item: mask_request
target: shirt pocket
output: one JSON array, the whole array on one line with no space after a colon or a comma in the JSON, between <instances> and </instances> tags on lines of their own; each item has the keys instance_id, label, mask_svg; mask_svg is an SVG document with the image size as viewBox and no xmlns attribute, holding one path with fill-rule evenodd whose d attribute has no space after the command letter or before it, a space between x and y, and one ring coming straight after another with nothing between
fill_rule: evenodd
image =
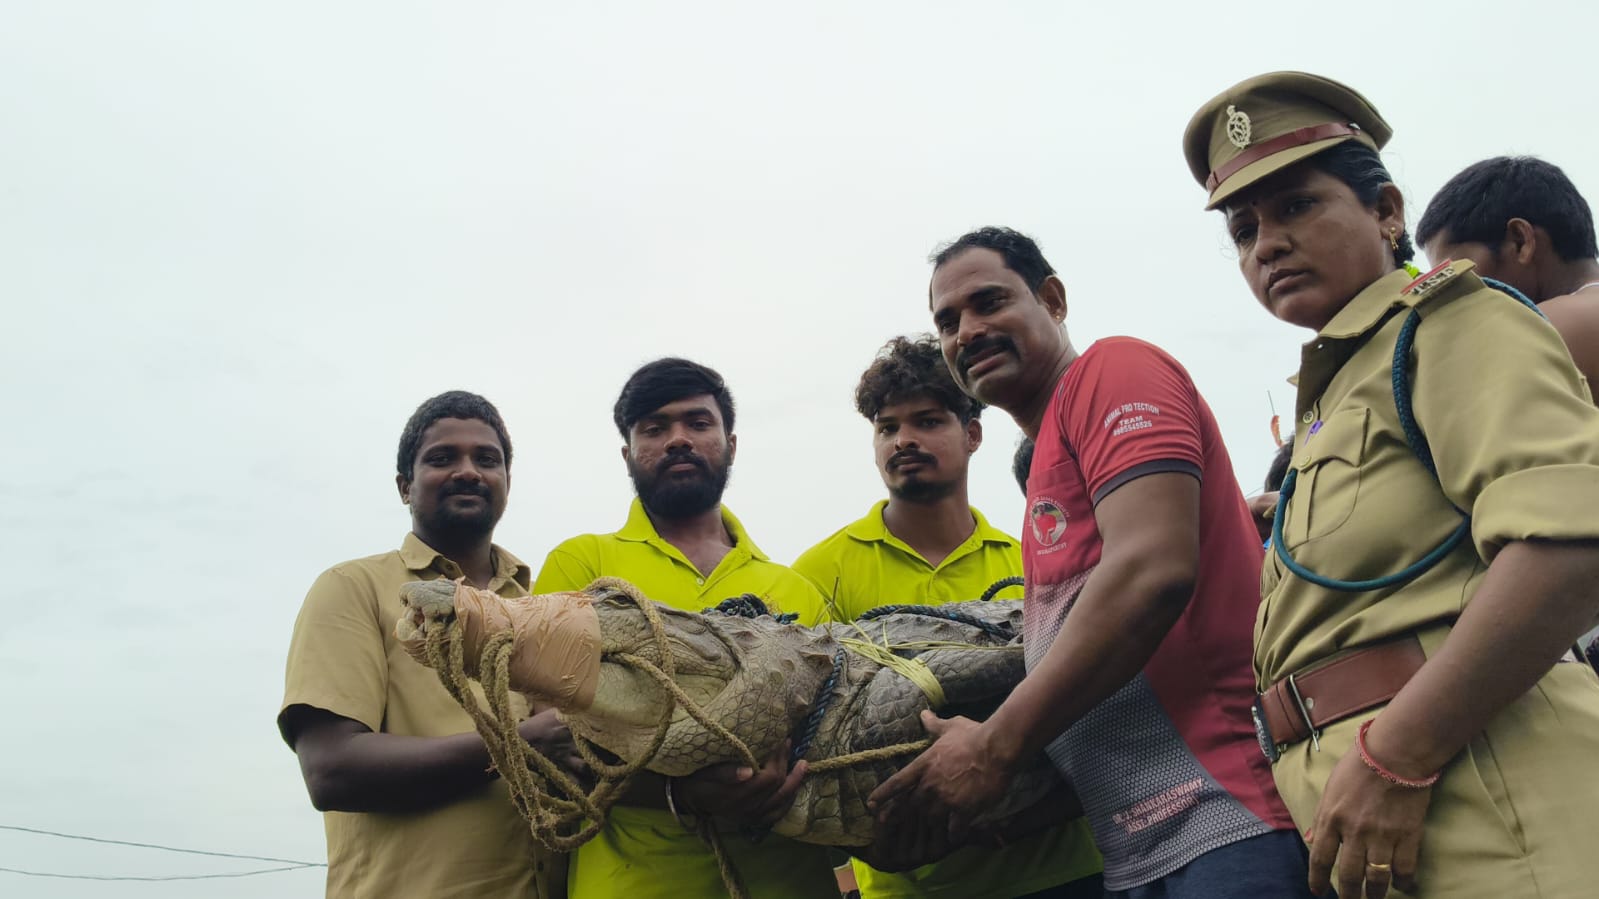
<instances>
[{"instance_id":1,"label":"shirt pocket","mask_svg":"<svg viewBox=\"0 0 1599 899\"><path fill-rule=\"evenodd\" d=\"M1288 505L1283 532L1288 548L1293 549L1311 540L1327 536L1347 522L1355 506L1361 483L1362 467L1365 457L1370 409L1363 407L1336 412L1326 418L1305 440L1303 449L1296 449L1293 461L1297 479L1294 494Z\"/></svg>"}]
</instances>

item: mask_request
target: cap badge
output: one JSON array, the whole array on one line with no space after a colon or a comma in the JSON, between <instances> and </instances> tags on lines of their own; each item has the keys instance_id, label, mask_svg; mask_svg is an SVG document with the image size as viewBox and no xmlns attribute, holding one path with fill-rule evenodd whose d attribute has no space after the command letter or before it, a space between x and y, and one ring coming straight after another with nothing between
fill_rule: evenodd
<instances>
[{"instance_id":1,"label":"cap badge","mask_svg":"<svg viewBox=\"0 0 1599 899\"><path fill-rule=\"evenodd\" d=\"M1251 121L1247 114L1238 109L1233 105L1229 105L1226 110L1227 115L1226 130L1229 141L1236 147L1240 149L1247 148L1251 141Z\"/></svg>"}]
</instances>

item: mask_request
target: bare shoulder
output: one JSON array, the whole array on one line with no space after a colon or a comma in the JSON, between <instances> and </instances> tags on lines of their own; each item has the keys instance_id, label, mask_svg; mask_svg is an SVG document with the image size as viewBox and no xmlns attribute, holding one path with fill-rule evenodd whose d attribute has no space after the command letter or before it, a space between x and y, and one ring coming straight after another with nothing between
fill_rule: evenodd
<instances>
[{"instance_id":1,"label":"bare shoulder","mask_svg":"<svg viewBox=\"0 0 1599 899\"><path fill-rule=\"evenodd\" d=\"M1588 293L1584 292L1563 295L1550 298L1539 304L1540 309L1564 336L1567 326L1591 335L1599 331L1599 293Z\"/></svg>"},{"instance_id":2,"label":"bare shoulder","mask_svg":"<svg viewBox=\"0 0 1599 899\"><path fill-rule=\"evenodd\" d=\"M1599 366L1599 296L1591 293L1576 293L1550 298L1538 306L1566 343L1579 367L1591 381L1595 381Z\"/></svg>"}]
</instances>

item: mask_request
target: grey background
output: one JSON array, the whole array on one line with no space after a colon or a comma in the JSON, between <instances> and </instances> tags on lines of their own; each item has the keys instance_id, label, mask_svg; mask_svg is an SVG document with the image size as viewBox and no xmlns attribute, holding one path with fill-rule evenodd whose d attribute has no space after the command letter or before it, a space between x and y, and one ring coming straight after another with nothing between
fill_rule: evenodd
<instances>
[{"instance_id":1,"label":"grey background","mask_svg":"<svg viewBox=\"0 0 1599 899\"><path fill-rule=\"evenodd\" d=\"M1416 219L1432 190L1465 164L1501 152L1536 152L1562 165L1589 194L1599 189L1591 116L1593 14L1570 4L1373 3L1237 5L897 2L784 4L237 2L0 2L0 376L7 422L0 444L0 539L10 616L0 635L0 823L275 857L323 859L322 825L274 728L286 641L305 588L329 564L397 546L409 522L392 486L394 446L403 421L422 398L455 386L485 393L505 412L516 447L511 505L497 538L534 565L563 537L620 526L630 496L608 411L627 372L659 354L684 354L721 368L739 400L740 453L728 499L763 548L783 562L862 512L882 493L851 395L857 375L888 336L926 330L927 253L973 225L1005 223L1035 234L1069 286L1069 327L1080 348L1104 335L1132 333L1163 345L1187 365L1221 420L1241 482L1253 489L1270 459L1268 392L1287 419L1301 333L1259 310L1180 155L1180 133L1195 107L1233 81L1276 68L1305 69L1348 81L1371 98L1398 131L1386 156ZM239 871L257 864L157 854L0 832L0 868L115 875ZM318 895L316 870L223 881L105 884L0 876L8 897ZM974 469L974 502L1012 531L1023 506L1007 468L1016 428L993 412Z\"/></svg>"}]
</instances>

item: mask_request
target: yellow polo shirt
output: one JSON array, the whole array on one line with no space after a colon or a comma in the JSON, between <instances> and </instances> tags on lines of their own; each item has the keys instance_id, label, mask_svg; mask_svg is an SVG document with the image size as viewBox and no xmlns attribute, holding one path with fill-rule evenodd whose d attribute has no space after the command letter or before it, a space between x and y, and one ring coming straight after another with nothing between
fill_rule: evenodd
<instances>
[{"instance_id":1,"label":"yellow polo shirt","mask_svg":"<svg viewBox=\"0 0 1599 899\"><path fill-rule=\"evenodd\" d=\"M785 566L774 563L753 544L740 522L723 507L723 520L735 545L711 573L701 573L677 548L660 537L640 502L634 499L626 524L617 533L580 535L562 543L550 553L533 586L537 594L581 589L600 576L620 577L636 585L647 597L678 609L697 612L744 593L755 593L776 610L799 613L801 623L815 624L822 614L820 597L810 583ZM584 899L670 899L726 896L714 854L695 834L686 831L664 810L617 805L612 808L605 829L572 855L569 877L570 895ZM731 826L722 831L723 842L750 895L762 899L837 899L838 891L824 848L770 835L756 843Z\"/></svg>"},{"instance_id":2,"label":"yellow polo shirt","mask_svg":"<svg viewBox=\"0 0 1599 899\"><path fill-rule=\"evenodd\" d=\"M936 567L888 530L882 514L888 500L879 501L868 514L801 554L793 566L830 597L834 618L847 623L873 607L890 604L936 605L979 598L993 582L1023 573L1018 540L991 526L974 507L975 531ZM961 897L965 899L1011 899L1099 873L1103 866L1085 819L1079 818L998 850L974 847L959 850L942 861L900 874L879 872L857 859L852 861L863 899L898 899L902 897ZM1020 598L1021 586L1002 589L996 598Z\"/></svg>"},{"instance_id":3,"label":"yellow polo shirt","mask_svg":"<svg viewBox=\"0 0 1599 899\"><path fill-rule=\"evenodd\" d=\"M396 641L393 627L403 611L398 588L411 581L461 577L460 568L408 533L400 549L336 565L321 575L309 590L294 627L287 659L285 693L278 720L282 729L283 711L296 704L314 707L360 722L375 732L437 738L474 731L473 721L444 688L435 672L413 660ZM496 780L448 805L430 811L410 813L324 813L328 858L327 896L348 899L400 897L478 899L542 899L562 895L558 861L536 847L527 824L514 808L503 781ZM495 546L496 572L489 588L503 596L526 596L531 569L506 551ZM527 714L526 702L516 695L511 700L519 715Z\"/></svg>"}]
</instances>

